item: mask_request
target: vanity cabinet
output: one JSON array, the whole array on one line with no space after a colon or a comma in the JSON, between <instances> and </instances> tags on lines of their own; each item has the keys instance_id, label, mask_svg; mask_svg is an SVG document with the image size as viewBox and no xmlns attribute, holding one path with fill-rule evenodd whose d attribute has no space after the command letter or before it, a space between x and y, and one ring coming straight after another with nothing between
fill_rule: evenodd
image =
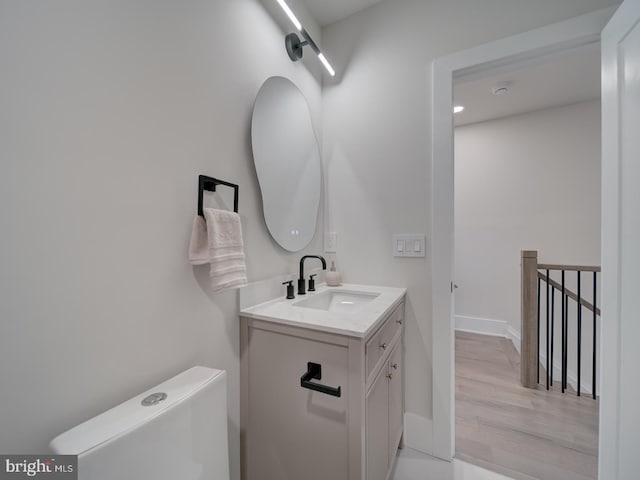
<instances>
[{"instance_id":1,"label":"vanity cabinet","mask_svg":"<svg viewBox=\"0 0 640 480\"><path fill-rule=\"evenodd\" d=\"M403 425L403 395L401 342L396 342L389 357L375 379L366 397L366 408L367 480L385 480L395 459L396 450L401 440Z\"/></svg>"},{"instance_id":2,"label":"vanity cabinet","mask_svg":"<svg viewBox=\"0 0 640 480\"><path fill-rule=\"evenodd\" d=\"M241 316L241 446L242 480L388 480L402 436L403 420L403 391L402 346L404 303L403 298L362 337L318 330ZM313 365L320 365L321 372L310 383L329 387L328 393L302 387L302 377Z\"/></svg>"}]
</instances>

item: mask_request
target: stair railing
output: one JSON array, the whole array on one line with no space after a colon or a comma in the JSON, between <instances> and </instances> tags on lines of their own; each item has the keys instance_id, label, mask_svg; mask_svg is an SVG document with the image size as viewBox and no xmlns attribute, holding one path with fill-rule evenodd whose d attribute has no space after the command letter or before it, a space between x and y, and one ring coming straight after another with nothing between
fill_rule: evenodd
<instances>
[{"instance_id":1,"label":"stair railing","mask_svg":"<svg viewBox=\"0 0 640 480\"><path fill-rule=\"evenodd\" d=\"M561 390L564 394L568 387L569 341L571 331L575 331L576 343L576 395L581 396L582 378L583 309L590 311L593 317L592 348L591 366L592 370L592 397L596 399L597 347L597 319L601 313L597 305L599 266L586 266L539 264L537 251L522 251L521 273L522 277L521 290L521 382L524 387L536 389L540 383L540 345L541 320L545 322L544 350L545 354L545 386L548 391L553 385L555 334L555 293L559 292L561 319ZM587 274L591 274L592 278L591 284L592 302L585 300L582 295L583 289L583 278ZM574 325L569 316L569 300L576 303L576 316ZM576 292L571 291L567 286L568 275L575 274ZM544 319L541 313L541 294L543 290L543 281L546 292ZM550 277L552 272L560 275L559 281Z\"/></svg>"}]
</instances>

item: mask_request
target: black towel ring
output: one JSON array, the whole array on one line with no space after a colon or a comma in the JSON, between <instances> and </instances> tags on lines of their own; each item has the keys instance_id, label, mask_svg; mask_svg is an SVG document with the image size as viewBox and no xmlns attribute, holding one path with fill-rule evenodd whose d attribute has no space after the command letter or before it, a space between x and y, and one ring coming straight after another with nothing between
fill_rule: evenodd
<instances>
[{"instance_id":1,"label":"black towel ring","mask_svg":"<svg viewBox=\"0 0 640 480\"><path fill-rule=\"evenodd\" d=\"M203 216L203 199L204 191L216 192L216 185L222 185L230 187L234 189L234 212L238 213L239 186L225 181L203 175L200 175L198 185L198 215Z\"/></svg>"}]
</instances>

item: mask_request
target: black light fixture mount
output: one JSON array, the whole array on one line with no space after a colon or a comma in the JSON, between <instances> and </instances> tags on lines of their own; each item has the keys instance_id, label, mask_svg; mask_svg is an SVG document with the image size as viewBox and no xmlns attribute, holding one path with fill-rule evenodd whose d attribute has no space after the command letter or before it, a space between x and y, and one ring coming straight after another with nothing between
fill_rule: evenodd
<instances>
[{"instance_id":1,"label":"black light fixture mount","mask_svg":"<svg viewBox=\"0 0 640 480\"><path fill-rule=\"evenodd\" d=\"M303 56L303 47L309 43L306 41L302 42L296 33L291 33L285 36L285 44L286 50L290 58L293 62L300 60Z\"/></svg>"},{"instance_id":2,"label":"black light fixture mount","mask_svg":"<svg viewBox=\"0 0 640 480\"><path fill-rule=\"evenodd\" d=\"M285 36L285 47L290 58L293 62L300 60L303 56L303 47L309 45L316 54L317 55L321 53L318 47L305 30L300 31L304 38L303 42L296 33L291 33Z\"/></svg>"}]
</instances>

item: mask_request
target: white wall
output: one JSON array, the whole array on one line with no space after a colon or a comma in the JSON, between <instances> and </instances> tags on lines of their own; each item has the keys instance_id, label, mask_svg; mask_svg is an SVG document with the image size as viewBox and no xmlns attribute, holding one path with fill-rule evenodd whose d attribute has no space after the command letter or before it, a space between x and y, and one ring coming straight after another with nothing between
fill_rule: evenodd
<instances>
[{"instance_id":1,"label":"white wall","mask_svg":"<svg viewBox=\"0 0 640 480\"><path fill-rule=\"evenodd\" d=\"M229 417L232 478L239 479L239 339L237 293L210 295L207 267L191 268L186 257L192 219L197 208L197 174L207 174L238 183L250 282L295 270L300 254L288 254L271 240L264 223L250 145L250 121L254 98L263 81L271 75L288 76L302 89L310 104L316 131L320 139L321 106L320 67L311 73L302 63L292 64L284 50L283 31L257 0L90 0L28 1L0 0L0 159L0 223L2 227L0 263L0 453L46 453L49 440L61 432L197 363L229 371ZM211 200L213 205L232 207L231 191L220 190ZM306 252L321 252L322 242L319 234Z\"/></svg>"},{"instance_id":2,"label":"white wall","mask_svg":"<svg viewBox=\"0 0 640 480\"><path fill-rule=\"evenodd\" d=\"M539 262L572 265L600 265L600 105L598 100L573 105L545 110L457 128L455 136L455 265L455 278L459 288L456 292L456 315L504 321L520 333L520 250L539 250Z\"/></svg>"},{"instance_id":3,"label":"white wall","mask_svg":"<svg viewBox=\"0 0 640 480\"><path fill-rule=\"evenodd\" d=\"M619 2L615 0L550 0L538 2L499 0L420 1L414 0L388 0L322 30L325 48L338 73L333 83L325 83L323 92L324 118L324 160L327 173L327 207L325 211L327 230L338 232L339 241L338 262L346 281L408 286L406 351L407 369L406 410L424 419L425 432L407 439L409 445L426 450L430 448L428 425L432 417L431 386L431 358L430 277L431 259L394 259L391 255L391 234L424 232L431 236L429 214L431 155L431 108L429 100L431 85L431 63L434 59L459 50L565 19Z\"/></svg>"}]
</instances>

